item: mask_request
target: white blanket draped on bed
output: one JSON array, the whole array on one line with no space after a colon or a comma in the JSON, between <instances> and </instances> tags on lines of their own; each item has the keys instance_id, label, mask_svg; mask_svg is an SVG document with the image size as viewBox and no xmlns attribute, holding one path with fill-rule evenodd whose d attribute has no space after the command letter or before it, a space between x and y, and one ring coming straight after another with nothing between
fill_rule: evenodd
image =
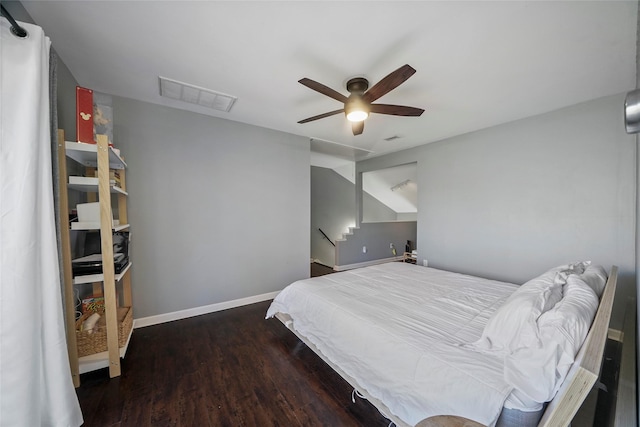
<instances>
[{"instance_id":1,"label":"white blanket draped on bed","mask_svg":"<svg viewBox=\"0 0 640 427\"><path fill-rule=\"evenodd\" d=\"M512 388L503 379L503 363L500 358L467 350L459 345L478 340L489 317L518 286L513 284L488 280L402 263L390 263L294 282L277 296L267 312L267 319L279 312L292 316L294 328L312 343L331 361L356 380L371 396L380 400L400 419L412 425L432 415L458 414L491 426L495 423Z\"/></svg>"}]
</instances>

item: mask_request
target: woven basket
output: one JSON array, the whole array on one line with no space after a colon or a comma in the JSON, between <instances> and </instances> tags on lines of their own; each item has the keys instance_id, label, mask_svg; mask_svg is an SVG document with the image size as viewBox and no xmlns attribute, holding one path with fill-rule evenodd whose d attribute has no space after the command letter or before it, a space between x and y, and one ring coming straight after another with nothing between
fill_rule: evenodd
<instances>
[{"instance_id":1,"label":"woven basket","mask_svg":"<svg viewBox=\"0 0 640 427\"><path fill-rule=\"evenodd\" d=\"M76 322L76 339L78 356L80 357L107 351L107 342L106 317L103 313L99 313L101 316L93 329L92 333L85 331L81 331L82 324L93 312L88 312L81 316ZM119 347L123 347L126 343L133 325L132 307L122 307L117 309L118 323L118 339Z\"/></svg>"}]
</instances>

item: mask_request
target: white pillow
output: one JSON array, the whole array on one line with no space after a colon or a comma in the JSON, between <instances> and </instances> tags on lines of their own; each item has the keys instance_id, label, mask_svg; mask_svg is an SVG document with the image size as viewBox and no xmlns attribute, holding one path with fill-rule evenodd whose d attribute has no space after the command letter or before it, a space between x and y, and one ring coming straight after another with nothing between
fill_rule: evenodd
<instances>
[{"instance_id":1,"label":"white pillow","mask_svg":"<svg viewBox=\"0 0 640 427\"><path fill-rule=\"evenodd\" d=\"M560 266L553 269L549 270L549 272L557 272L556 281L564 285L568 276L572 274L577 274L579 275L585 273L586 269L591 265L591 261L582 261Z\"/></svg>"},{"instance_id":2,"label":"white pillow","mask_svg":"<svg viewBox=\"0 0 640 427\"><path fill-rule=\"evenodd\" d=\"M540 336L543 342L551 340L555 340L561 344L565 351L573 357L577 354L587 334L599 305L599 299L592 287L586 283L582 276L573 275L568 277L567 282L563 287L563 298L555 307L540 316L537 323Z\"/></svg>"},{"instance_id":3,"label":"white pillow","mask_svg":"<svg viewBox=\"0 0 640 427\"><path fill-rule=\"evenodd\" d=\"M594 290L599 299L601 297L608 278L607 274L604 268L599 265L593 266L589 265L586 269L584 273L580 275L581 279Z\"/></svg>"},{"instance_id":4,"label":"white pillow","mask_svg":"<svg viewBox=\"0 0 640 427\"><path fill-rule=\"evenodd\" d=\"M489 319L479 340L467 346L478 351L496 353L505 355L513 352L520 348L536 347L540 345L539 333L536 322L539 316L556 305L562 298L562 287L569 276L583 273L588 263L581 262L562 266L554 268L520 286L505 302L502 306L495 311Z\"/></svg>"},{"instance_id":5,"label":"white pillow","mask_svg":"<svg viewBox=\"0 0 640 427\"><path fill-rule=\"evenodd\" d=\"M493 313L484 328L481 338L471 345L476 349L482 351L503 353L508 354L521 347L529 347L537 344L539 340L536 324L536 320L542 313L555 305L561 298L561 284L553 282L557 274L548 272L543 275L529 281L521 286L506 300L504 304Z\"/></svg>"},{"instance_id":6,"label":"white pillow","mask_svg":"<svg viewBox=\"0 0 640 427\"><path fill-rule=\"evenodd\" d=\"M590 286L578 275L569 275L564 287L564 295L561 301L548 311L539 316L537 323L540 341L538 345L533 348L521 348L505 357L504 376L506 381L528 397L539 403L547 402L553 398L564 380L574 361L577 354L585 339L599 305L598 297Z\"/></svg>"}]
</instances>

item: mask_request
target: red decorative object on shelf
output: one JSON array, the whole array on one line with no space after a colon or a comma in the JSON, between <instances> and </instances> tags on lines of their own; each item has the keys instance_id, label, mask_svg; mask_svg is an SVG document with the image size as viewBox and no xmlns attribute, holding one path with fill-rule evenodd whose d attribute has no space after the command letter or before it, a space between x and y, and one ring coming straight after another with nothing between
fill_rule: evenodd
<instances>
[{"instance_id":1,"label":"red decorative object on shelf","mask_svg":"<svg viewBox=\"0 0 640 427\"><path fill-rule=\"evenodd\" d=\"M93 90L77 86L76 89L76 108L77 112L76 119L77 142L96 144L94 137L94 126L93 113L94 109L93 102Z\"/></svg>"}]
</instances>

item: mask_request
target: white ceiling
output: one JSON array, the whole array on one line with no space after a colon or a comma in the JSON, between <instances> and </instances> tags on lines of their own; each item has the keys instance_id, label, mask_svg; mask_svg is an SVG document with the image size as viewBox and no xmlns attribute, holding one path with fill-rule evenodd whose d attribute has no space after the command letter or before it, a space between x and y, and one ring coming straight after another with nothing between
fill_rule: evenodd
<instances>
[{"instance_id":1,"label":"white ceiling","mask_svg":"<svg viewBox=\"0 0 640 427\"><path fill-rule=\"evenodd\" d=\"M635 87L637 1L442 1L373 1L369 2L305 1L190 1L22 1L25 8L51 38L55 49L81 85L97 91L183 109L372 151L352 150L358 160L531 116L611 94L623 93ZM295 123L304 118L343 107L339 103L296 82L304 76L347 94L344 84L353 76L366 76L372 84L404 64L411 64L418 73L378 102L422 107L427 111L419 118L373 115L367 120L363 135L353 136L343 114L304 124ZM219 112L159 96L158 76L168 78L239 97L229 113ZM402 137L388 143L383 139L396 135Z\"/></svg>"}]
</instances>

